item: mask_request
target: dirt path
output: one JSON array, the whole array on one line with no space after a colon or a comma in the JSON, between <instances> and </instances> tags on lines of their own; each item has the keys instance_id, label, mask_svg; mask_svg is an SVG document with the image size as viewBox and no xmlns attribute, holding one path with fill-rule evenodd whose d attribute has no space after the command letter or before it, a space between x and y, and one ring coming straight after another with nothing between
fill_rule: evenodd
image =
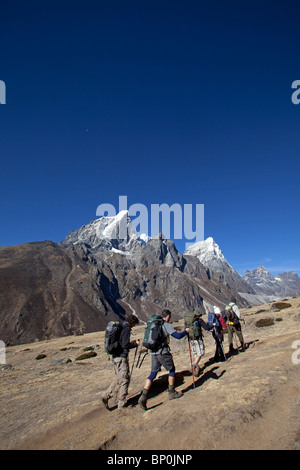
<instances>
[{"instance_id":1,"label":"dirt path","mask_svg":"<svg viewBox=\"0 0 300 470\"><path fill-rule=\"evenodd\" d=\"M185 341L173 341L171 345L177 372L177 388L183 392L183 397L169 402L167 388L167 374L163 371L153 385L148 403L148 411L141 410L137 403L140 391L150 370L150 358L145 360L140 370L135 368L129 390L131 406L120 414L111 402L112 411L108 411L100 405L101 392L105 390L113 376L111 364L103 351L103 332L75 337L70 337L8 348L6 361L12 364L13 369L0 371L2 422L1 449L85 449L132 450L136 449L155 450L238 449L300 449L300 366L291 362L293 341L300 339L299 300L295 298L293 308L279 313L282 320L267 328L255 328L255 320L268 315L264 313L256 314L256 308L245 311L247 337L250 347L245 352L232 356L227 362L214 364L210 360L214 353L214 343L210 334L205 335L206 354L202 363L203 371L193 390L189 366L187 345ZM74 360L87 346L93 347L98 356L85 361ZM43 351L47 357L39 362L34 358ZM137 327L135 337L141 337L144 327ZM73 361L68 363L60 362L66 357ZM225 337L225 351L229 347Z\"/></svg>"}]
</instances>

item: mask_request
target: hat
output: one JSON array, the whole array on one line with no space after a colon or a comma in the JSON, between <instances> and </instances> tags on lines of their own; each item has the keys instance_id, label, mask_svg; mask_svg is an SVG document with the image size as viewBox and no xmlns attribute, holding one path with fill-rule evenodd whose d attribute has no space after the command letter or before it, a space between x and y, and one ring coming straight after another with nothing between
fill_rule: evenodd
<instances>
[{"instance_id":1,"label":"hat","mask_svg":"<svg viewBox=\"0 0 300 470\"><path fill-rule=\"evenodd\" d=\"M200 309L195 309L193 313L197 316L199 317L202 316L202 311L201 313Z\"/></svg>"},{"instance_id":2,"label":"hat","mask_svg":"<svg viewBox=\"0 0 300 470\"><path fill-rule=\"evenodd\" d=\"M214 313L217 314L221 314L221 311L219 307L215 306L214 307Z\"/></svg>"}]
</instances>

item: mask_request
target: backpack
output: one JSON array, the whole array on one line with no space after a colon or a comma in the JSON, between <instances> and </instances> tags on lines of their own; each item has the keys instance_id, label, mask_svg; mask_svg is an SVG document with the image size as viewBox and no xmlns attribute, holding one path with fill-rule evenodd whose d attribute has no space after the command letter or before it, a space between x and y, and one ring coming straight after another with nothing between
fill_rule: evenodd
<instances>
[{"instance_id":1,"label":"backpack","mask_svg":"<svg viewBox=\"0 0 300 470\"><path fill-rule=\"evenodd\" d=\"M191 340L202 339L202 332L201 328L198 324L197 320L198 320L199 315L196 314L192 312L191 312L184 314L184 322L185 328L190 328L189 337Z\"/></svg>"},{"instance_id":2,"label":"backpack","mask_svg":"<svg viewBox=\"0 0 300 470\"><path fill-rule=\"evenodd\" d=\"M230 305L227 305L225 309L225 314L227 318L227 321L233 324L235 324L239 322L238 318Z\"/></svg>"},{"instance_id":3,"label":"backpack","mask_svg":"<svg viewBox=\"0 0 300 470\"><path fill-rule=\"evenodd\" d=\"M119 349L119 341L122 329L123 328L121 324L117 321L110 321L107 326L105 332L105 351L109 354L115 354Z\"/></svg>"},{"instance_id":4,"label":"backpack","mask_svg":"<svg viewBox=\"0 0 300 470\"><path fill-rule=\"evenodd\" d=\"M216 327L217 329L220 325L219 321L216 314L214 313L208 313L208 318L207 322L212 329L213 327L213 323L217 324L216 325Z\"/></svg>"},{"instance_id":5,"label":"backpack","mask_svg":"<svg viewBox=\"0 0 300 470\"><path fill-rule=\"evenodd\" d=\"M143 342L143 346L153 352L157 351L164 346L166 337L164 333L162 328L164 321L160 315L152 315L147 323L147 325L144 336Z\"/></svg>"}]
</instances>

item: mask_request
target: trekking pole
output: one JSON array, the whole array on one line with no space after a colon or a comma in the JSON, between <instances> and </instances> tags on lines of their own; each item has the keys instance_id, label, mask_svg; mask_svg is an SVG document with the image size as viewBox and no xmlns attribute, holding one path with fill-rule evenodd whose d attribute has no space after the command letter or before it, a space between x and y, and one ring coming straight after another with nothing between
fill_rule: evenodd
<instances>
[{"instance_id":1,"label":"trekking pole","mask_svg":"<svg viewBox=\"0 0 300 470\"><path fill-rule=\"evenodd\" d=\"M138 345L135 349L135 352L133 361L130 374L130 380L133 372L133 369L137 353L138 347Z\"/></svg>"},{"instance_id":2,"label":"trekking pole","mask_svg":"<svg viewBox=\"0 0 300 470\"><path fill-rule=\"evenodd\" d=\"M193 388L195 388L195 384L194 371L192 360L191 348L190 343L189 334L188 337L189 351L191 366L191 368L193 380Z\"/></svg>"},{"instance_id":3,"label":"trekking pole","mask_svg":"<svg viewBox=\"0 0 300 470\"><path fill-rule=\"evenodd\" d=\"M140 350L136 364L136 368L138 368L140 363L141 356L142 352L142 350Z\"/></svg>"},{"instance_id":4,"label":"trekking pole","mask_svg":"<svg viewBox=\"0 0 300 470\"><path fill-rule=\"evenodd\" d=\"M247 349L246 342L245 326L246 323L244 318L241 318L241 327L242 333L244 344L244 348Z\"/></svg>"},{"instance_id":5,"label":"trekking pole","mask_svg":"<svg viewBox=\"0 0 300 470\"><path fill-rule=\"evenodd\" d=\"M143 352L143 350L141 350L140 354L139 352L139 357L136 364L136 368L141 368L142 365L145 358L148 354L148 351L144 352L144 354L141 360L140 361L140 357Z\"/></svg>"}]
</instances>

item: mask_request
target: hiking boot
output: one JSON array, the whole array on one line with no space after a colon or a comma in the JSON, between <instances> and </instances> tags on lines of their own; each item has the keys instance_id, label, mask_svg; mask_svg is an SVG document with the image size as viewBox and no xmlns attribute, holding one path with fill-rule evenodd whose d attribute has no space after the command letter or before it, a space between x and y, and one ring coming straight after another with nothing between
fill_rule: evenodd
<instances>
[{"instance_id":1,"label":"hiking boot","mask_svg":"<svg viewBox=\"0 0 300 470\"><path fill-rule=\"evenodd\" d=\"M109 410L108 401L109 400L105 394L103 394L101 398L102 402L103 403L107 410Z\"/></svg>"},{"instance_id":2,"label":"hiking boot","mask_svg":"<svg viewBox=\"0 0 300 470\"><path fill-rule=\"evenodd\" d=\"M124 401L119 401L118 404L118 410L120 411L126 409L128 405L127 406L127 402L126 400Z\"/></svg>"},{"instance_id":3,"label":"hiking boot","mask_svg":"<svg viewBox=\"0 0 300 470\"><path fill-rule=\"evenodd\" d=\"M146 404L147 402L148 390L145 390L145 388L139 398L138 402L141 408L146 411L147 410L147 406Z\"/></svg>"},{"instance_id":4,"label":"hiking boot","mask_svg":"<svg viewBox=\"0 0 300 470\"><path fill-rule=\"evenodd\" d=\"M173 386L169 387L168 391L169 395L169 400L171 400L179 398L183 396L183 393L179 391L176 391L174 387L175 386L171 387Z\"/></svg>"},{"instance_id":5,"label":"hiking boot","mask_svg":"<svg viewBox=\"0 0 300 470\"><path fill-rule=\"evenodd\" d=\"M193 365L193 369L194 375L195 377L199 377L200 375L201 370L198 364L194 364L196 365Z\"/></svg>"}]
</instances>

